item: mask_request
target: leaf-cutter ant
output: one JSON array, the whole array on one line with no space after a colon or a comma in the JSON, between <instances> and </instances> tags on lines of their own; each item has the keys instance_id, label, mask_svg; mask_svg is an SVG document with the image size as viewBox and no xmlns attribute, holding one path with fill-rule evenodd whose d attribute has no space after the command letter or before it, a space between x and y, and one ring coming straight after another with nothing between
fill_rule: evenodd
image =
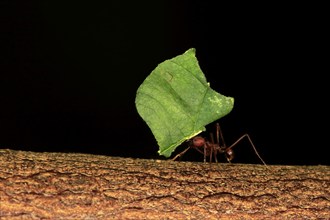
<instances>
[{"instance_id":1,"label":"leaf-cutter ant","mask_svg":"<svg viewBox=\"0 0 330 220\"><path fill-rule=\"evenodd\" d=\"M211 132L210 136L210 140L208 140L201 136L196 136L189 140L188 141L188 147L180 153L175 156L172 160L176 160L178 158L182 156L190 149L195 149L199 152L204 155L204 162L206 162L206 158L209 157L209 161L212 162L212 157L214 157L215 162L218 162L217 158L217 154L224 154L229 164L234 157L234 153L232 149L232 148L244 138L246 137L249 141L256 154L265 166L266 164L258 153L249 135L248 134L244 134L231 145L228 147L226 146L222 133L219 123L216 123L216 141L215 143L213 135Z\"/></svg>"}]
</instances>

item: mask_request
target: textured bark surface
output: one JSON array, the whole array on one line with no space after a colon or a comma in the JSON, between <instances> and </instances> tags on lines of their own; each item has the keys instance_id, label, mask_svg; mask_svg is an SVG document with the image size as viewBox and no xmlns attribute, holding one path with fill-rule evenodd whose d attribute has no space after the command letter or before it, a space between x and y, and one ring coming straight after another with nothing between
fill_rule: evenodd
<instances>
[{"instance_id":1,"label":"textured bark surface","mask_svg":"<svg viewBox=\"0 0 330 220\"><path fill-rule=\"evenodd\" d=\"M0 219L220 219L330 219L330 166L273 166L255 165L178 162L166 160L155 160L124 158L82 154L50 153L42 153L7 150L0 150Z\"/></svg>"}]
</instances>

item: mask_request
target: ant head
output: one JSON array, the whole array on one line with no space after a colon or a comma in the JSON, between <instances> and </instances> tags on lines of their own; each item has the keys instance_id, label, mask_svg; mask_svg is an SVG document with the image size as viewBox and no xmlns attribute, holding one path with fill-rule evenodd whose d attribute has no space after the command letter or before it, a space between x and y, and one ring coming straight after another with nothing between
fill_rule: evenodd
<instances>
[{"instance_id":1,"label":"ant head","mask_svg":"<svg viewBox=\"0 0 330 220\"><path fill-rule=\"evenodd\" d=\"M231 162L231 161L234 157L234 151L230 148L225 151L225 155L229 163Z\"/></svg>"}]
</instances>

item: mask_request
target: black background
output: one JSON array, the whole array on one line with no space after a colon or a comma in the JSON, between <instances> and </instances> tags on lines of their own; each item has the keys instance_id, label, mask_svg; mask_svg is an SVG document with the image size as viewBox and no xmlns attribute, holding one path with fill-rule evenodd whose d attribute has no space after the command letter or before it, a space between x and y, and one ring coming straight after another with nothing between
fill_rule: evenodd
<instances>
[{"instance_id":1,"label":"black background","mask_svg":"<svg viewBox=\"0 0 330 220\"><path fill-rule=\"evenodd\" d=\"M235 97L235 106L230 114L219 120L227 143L232 143L244 133L249 133L264 160L269 164L329 164L327 153L329 142L327 137L328 123L325 115L327 78L328 71L326 55L327 27L321 6L310 5L234 4L230 5L205 1L62 1L2 1L0 17L1 32L0 101L0 148L5 148L36 151L79 152L139 158L164 158L157 155L157 144L150 130L137 113L134 101L137 88L159 63L183 53L194 46L201 67L213 89L225 95ZM235 147L236 154L235 163L261 163L246 140ZM202 154L192 151L183 156L183 160L202 160ZM212 124L208 128L209 132L214 128Z\"/></svg>"}]
</instances>

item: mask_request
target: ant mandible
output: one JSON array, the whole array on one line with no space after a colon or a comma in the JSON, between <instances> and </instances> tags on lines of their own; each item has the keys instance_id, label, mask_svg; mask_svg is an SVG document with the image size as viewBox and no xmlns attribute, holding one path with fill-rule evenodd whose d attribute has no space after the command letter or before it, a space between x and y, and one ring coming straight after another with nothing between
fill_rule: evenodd
<instances>
[{"instance_id":1,"label":"ant mandible","mask_svg":"<svg viewBox=\"0 0 330 220\"><path fill-rule=\"evenodd\" d=\"M206 157L209 156L209 161L212 162L212 155L214 158L215 162L218 162L217 157L217 153L224 154L229 164L234 157L234 153L232 149L235 145L241 141L245 136L249 141L256 154L265 166L266 164L258 153L249 135L247 134L242 135L241 137L234 142L231 146L227 147L225 143L219 123L216 123L216 142L214 142L214 138L212 132L210 135L210 141L206 140L204 137L200 136L196 136L188 141L188 147L180 153L175 156L172 160L175 160L180 157L184 155L188 150L192 148L197 150L199 152L204 155L204 162L206 162ZM222 145L220 142L220 138L222 143Z\"/></svg>"}]
</instances>

